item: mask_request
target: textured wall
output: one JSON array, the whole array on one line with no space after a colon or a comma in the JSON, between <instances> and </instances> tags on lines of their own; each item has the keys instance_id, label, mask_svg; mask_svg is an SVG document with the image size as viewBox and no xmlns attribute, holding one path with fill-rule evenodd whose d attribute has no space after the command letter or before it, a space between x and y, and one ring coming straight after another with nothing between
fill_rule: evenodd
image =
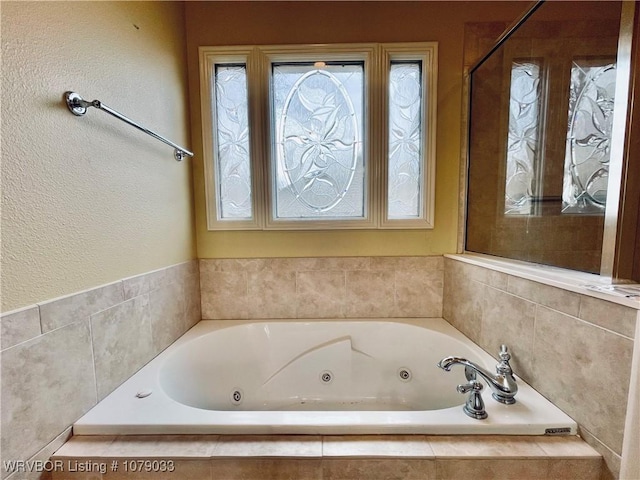
<instances>
[{"instance_id":1,"label":"textured wall","mask_svg":"<svg viewBox=\"0 0 640 480\"><path fill-rule=\"evenodd\" d=\"M83 118L72 116L62 101L63 92L73 89L88 100L96 98L176 142L188 145L184 19L182 4L170 2L2 2L2 310L5 311L193 258L194 252L191 176L191 161L174 162L172 149L100 111L92 109Z\"/></svg>"},{"instance_id":2,"label":"textured wall","mask_svg":"<svg viewBox=\"0 0 640 480\"><path fill-rule=\"evenodd\" d=\"M196 152L201 151L201 131L198 63L198 46L266 44L439 41L436 188L435 229L427 231L223 232L207 231L206 218L203 167L199 159L194 162L198 257L204 258L283 257L421 255L439 254L456 251L459 159L460 154L462 83L463 26L466 21L512 21L526 9L529 4L520 2L310 2L190 2L186 4L188 58L193 144Z\"/></svg>"}]
</instances>

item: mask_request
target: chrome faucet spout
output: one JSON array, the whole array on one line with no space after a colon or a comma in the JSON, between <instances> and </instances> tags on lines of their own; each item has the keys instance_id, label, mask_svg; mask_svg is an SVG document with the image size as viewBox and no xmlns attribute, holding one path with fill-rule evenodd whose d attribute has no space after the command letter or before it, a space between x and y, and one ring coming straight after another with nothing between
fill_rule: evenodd
<instances>
[{"instance_id":1,"label":"chrome faucet spout","mask_svg":"<svg viewBox=\"0 0 640 480\"><path fill-rule=\"evenodd\" d=\"M442 359L437 365L446 371L450 371L453 366L458 364L465 366L465 372L468 380L473 380L474 373L478 375L485 381L492 391L492 397L500 403L511 404L515 403L515 396L518 390L518 387L508 362L510 358L506 346L503 345L500 354L501 362L496 367L496 373L490 372L479 365L465 358L454 356L449 356Z\"/></svg>"}]
</instances>

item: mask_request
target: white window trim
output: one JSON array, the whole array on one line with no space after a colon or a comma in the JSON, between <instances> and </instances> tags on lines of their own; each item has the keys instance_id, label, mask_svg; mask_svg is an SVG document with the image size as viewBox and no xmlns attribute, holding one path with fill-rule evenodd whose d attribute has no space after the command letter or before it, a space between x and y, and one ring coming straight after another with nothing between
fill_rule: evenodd
<instances>
[{"instance_id":1,"label":"white window trim","mask_svg":"<svg viewBox=\"0 0 640 480\"><path fill-rule=\"evenodd\" d=\"M422 43L297 45L276 46L199 47L203 156L208 230L318 230L353 229L434 229L437 56L437 42ZM339 220L330 219L296 220L275 219L273 208L273 183L271 161L273 154L270 138L273 127L270 112L270 80L272 62L321 61L326 60L355 60L364 62L365 84L364 128L365 200L364 218ZM423 66L423 109L426 126L423 131L423 153L422 218L400 219L388 219L387 212L388 79L391 60L420 60ZM216 64L246 63L247 70L252 183L252 219L218 219L218 213L215 171L216 134L214 136L215 112L211 88Z\"/></svg>"},{"instance_id":2,"label":"white window trim","mask_svg":"<svg viewBox=\"0 0 640 480\"><path fill-rule=\"evenodd\" d=\"M379 127L383 141L383 147L381 164L382 170L381 175L383 186L380 228L389 229L434 229L435 195L435 181L437 90L437 41L428 43L390 44L382 44L383 60L383 73L388 74L392 61L413 60L418 60L422 62L422 91L427 93L422 96L423 121L427 127L423 129L422 148L423 159L422 164L424 171L421 184L422 200L421 208L422 218L400 219L388 219L388 135L388 89L383 89L382 113L378 118L381 123Z\"/></svg>"},{"instance_id":3,"label":"white window trim","mask_svg":"<svg viewBox=\"0 0 640 480\"><path fill-rule=\"evenodd\" d=\"M214 132L216 122L214 103L215 99L212 94L211 86L215 78L215 65L245 63L247 70L247 77L254 75L253 71L257 66L253 58L254 47L216 47L215 49L205 48L200 48L200 79L202 130L202 134L207 220L208 230L262 230L264 223L264 211L260 206L264 196L263 189L264 184L262 150L257 133L260 129L258 119L252 112L255 107L250 100L256 96L256 86L248 82L249 107L249 146L251 153L252 199L251 203L253 217L249 219L219 219L217 184L215 180L217 141Z\"/></svg>"}]
</instances>

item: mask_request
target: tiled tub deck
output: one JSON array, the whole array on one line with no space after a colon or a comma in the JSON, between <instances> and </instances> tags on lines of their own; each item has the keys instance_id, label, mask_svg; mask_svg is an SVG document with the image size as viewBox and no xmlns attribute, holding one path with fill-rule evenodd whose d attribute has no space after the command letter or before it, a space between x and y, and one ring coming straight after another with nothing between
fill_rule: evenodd
<instances>
[{"instance_id":1,"label":"tiled tub deck","mask_svg":"<svg viewBox=\"0 0 640 480\"><path fill-rule=\"evenodd\" d=\"M473 478L477 480L490 479L565 479L600 480L602 472L602 457L578 437L510 436L433 436L411 435L359 436L300 436L165 435L157 436L74 436L51 457L58 470L52 473L53 480L151 479L158 480L410 480Z\"/></svg>"}]
</instances>

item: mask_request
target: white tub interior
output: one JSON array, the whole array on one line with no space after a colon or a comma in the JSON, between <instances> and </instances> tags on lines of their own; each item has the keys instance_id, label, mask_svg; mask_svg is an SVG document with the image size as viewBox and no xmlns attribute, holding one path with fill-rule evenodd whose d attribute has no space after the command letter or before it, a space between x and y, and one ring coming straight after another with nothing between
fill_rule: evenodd
<instances>
[{"instance_id":1,"label":"white tub interior","mask_svg":"<svg viewBox=\"0 0 640 480\"><path fill-rule=\"evenodd\" d=\"M206 333L174 349L159 368L159 385L168 396L180 403L194 407L213 410L436 410L461 404L461 396L455 389L461 372L448 373L436 367L437 361L453 352L492 369L462 342L440 332L406 324L376 321L364 322L342 322L292 323L253 323Z\"/></svg>"},{"instance_id":2,"label":"white tub interior","mask_svg":"<svg viewBox=\"0 0 640 480\"><path fill-rule=\"evenodd\" d=\"M463 356L493 371L496 361L445 321L432 319L333 321L284 321L236 322L202 321L74 424L74 434L163 434L218 433L267 434L271 433L318 434L415 433L428 434L543 434L550 432L576 433L576 423L521 380L516 405L503 405L492 399L487 386L483 393L489 418L475 421L461 411L466 397L456 391L456 385L465 383L464 368L455 365L450 373L439 369L436 362L448 355Z\"/></svg>"}]
</instances>

